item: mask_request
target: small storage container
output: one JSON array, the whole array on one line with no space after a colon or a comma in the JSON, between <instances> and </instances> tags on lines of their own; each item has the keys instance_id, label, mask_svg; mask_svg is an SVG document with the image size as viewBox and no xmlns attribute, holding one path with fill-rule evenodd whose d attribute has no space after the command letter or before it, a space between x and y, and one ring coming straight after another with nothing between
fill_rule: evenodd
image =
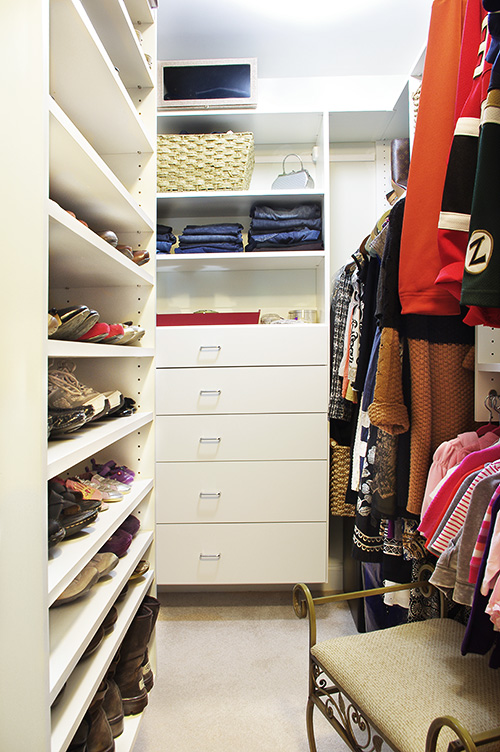
<instances>
[{"instance_id":1,"label":"small storage container","mask_svg":"<svg viewBox=\"0 0 500 752\"><path fill-rule=\"evenodd\" d=\"M157 192L184 191L233 190L248 190L253 172L254 164L254 138L251 132L239 133L229 132L225 133L195 134L157 134Z\"/></svg>"}]
</instances>

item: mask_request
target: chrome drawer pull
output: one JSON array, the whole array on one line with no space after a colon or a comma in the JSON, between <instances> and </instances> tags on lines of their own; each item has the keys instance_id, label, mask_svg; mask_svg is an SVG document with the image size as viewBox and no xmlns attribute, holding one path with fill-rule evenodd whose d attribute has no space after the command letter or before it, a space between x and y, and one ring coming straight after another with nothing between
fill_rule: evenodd
<instances>
[{"instance_id":1,"label":"chrome drawer pull","mask_svg":"<svg viewBox=\"0 0 500 752\"><path fill-rule=\"evenodd\" d=\"M213 351L211 350L219 351L221 350L221 346L219 345L215 345L211 346L200 346L199 350L202 351Z\"/></svg>"},{"instance_id":2,"label":"chrome drawer pull","mask_svg":"<svg viewBox=\"0 0 500 752\"><path fill-rule=\"evenodd\" d=\"M221 442L221 438L219 437L200 437L199 442L202 443L219 443Z\"/></svg>"},{"instance_id":3,"label":"chrome drawer pull","mask_svg":"<svg viewBox=\"0 0 500 752\"><path fill-rule=\"evenodd\" d=\"M199 494L199 498L202 499L218 499L222 496L220 491L218 492L200 492Z\"/></svg>"},{"instance_id":4,"label":"chrome drawer pull","mask_svg":"<svg viewBox=\"0 0 500 752\"><path fill-rule=\"evenodd\" d=\"M200 396L220 396L221 392L221 390L200 390Z\"/></svg>"},{"instance_id":5,"label":"chrome drawer pull","mask_svg":"<svg viewBox=\"0 0 500 752\"><path fill-rule=\"evenodd\" d=\"M221 556L221 554L220 553L216 554L206 554L200 553L199 558L202 561L216 561L220 560Z\"/></svg>"}]
</instances>

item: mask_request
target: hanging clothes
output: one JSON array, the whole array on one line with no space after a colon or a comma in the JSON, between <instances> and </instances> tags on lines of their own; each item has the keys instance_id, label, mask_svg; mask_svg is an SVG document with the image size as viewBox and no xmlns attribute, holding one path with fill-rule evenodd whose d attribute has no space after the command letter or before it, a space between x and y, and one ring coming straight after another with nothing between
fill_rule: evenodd
<instances>
[{"instance_id":1,"label":"hanging clothes","mask_svg":"<svg viewBox=\"0 0 500 752\"><path fill-rule=\"evenodd\" d=\"M435 285L435 280L440 268L440 262L437 241L437 230L448 158L455 122L455 105L461 44L467 0L435 0L432 7L428 41L408 182L405 215L402 235L399 286L403 314L454 316L461 314L459 303L448 291Z\"/></svg>"}]
</instances>

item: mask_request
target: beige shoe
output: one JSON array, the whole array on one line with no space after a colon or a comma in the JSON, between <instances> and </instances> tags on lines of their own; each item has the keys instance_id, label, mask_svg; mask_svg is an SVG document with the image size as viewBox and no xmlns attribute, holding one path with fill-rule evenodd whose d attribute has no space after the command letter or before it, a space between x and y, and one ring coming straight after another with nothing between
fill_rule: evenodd
<instances>
[{"instance_id":1,"label":"beige shoe","mask_svg":"<svg viewBox=\"0 0 500 752\"><path fill-rule=\"evenodd\" d=\"M72 602L88 593L95 583L99 580L100 576L98 569L94 565L87 564L83 569L60 595L53 604L54 607L63 605Z\"/></svg>"}]
</instances>

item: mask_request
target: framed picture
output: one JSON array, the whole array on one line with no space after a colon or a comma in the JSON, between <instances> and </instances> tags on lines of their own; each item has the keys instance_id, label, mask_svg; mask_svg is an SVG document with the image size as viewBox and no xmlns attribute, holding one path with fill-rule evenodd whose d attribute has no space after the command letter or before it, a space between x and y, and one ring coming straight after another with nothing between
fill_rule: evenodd
<instances>
[{"instance_id":1,"label":"framed picture","mask_svg":"<svg viewBox=\"0 0 500 752\"><path fill-rule=\"evenodd\" d=\"M237 59L205 60L174 60L158 62L158 110L168 109L247 108L257 107L257 62L255 58Z\"/></svg>"}]
</instances>

